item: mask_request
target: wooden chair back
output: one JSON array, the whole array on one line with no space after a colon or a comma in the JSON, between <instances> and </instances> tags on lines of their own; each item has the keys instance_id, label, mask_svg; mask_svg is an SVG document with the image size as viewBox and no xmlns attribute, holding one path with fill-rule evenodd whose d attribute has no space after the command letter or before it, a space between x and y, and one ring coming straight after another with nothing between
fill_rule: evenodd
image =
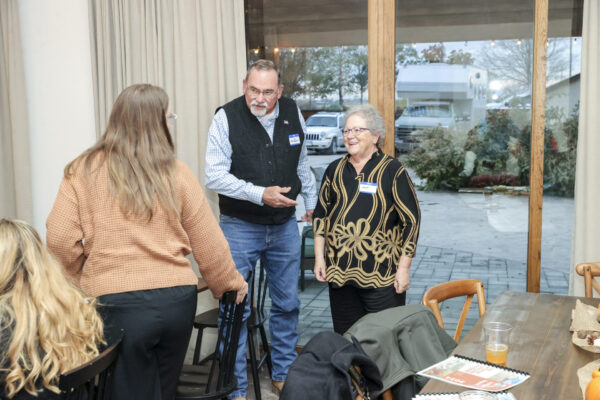
<instances>
[{"instance_id":1,"label":"wooden chair back","mask_svg":"<svg viewBox=\"0 0 600 400\"><path fill-rule=\"evenodd\" d=\"M596 292L600 294L600 283L593 278L600 275L600 262L591 262L589 263L581 263L576 266L576 272L580 275L584 277L585 292L585 296L589 298L593 297L592 286Z\"/></svg>"},{"instance_id":2,"label":"wooden chair back","mask_svg":"<svg viewBox=\"0 0 600 400\"><path fill-rule=\"evenodd\" d=\"M65 395L65 399L80 399L85 398L89 400L102 400L111 398L111 383L114 367L118 354L118 348L122 340L122 334L117 341L93 359L83 365L61 375L59 379L59 388Z\"/></svg>"},{"instance_id":3,"label":"wooden chair back","mask_svg":"<svg viewBox=\"0 0 600 400\"><path fill-rule=\"evenodd\" d=\"M460 338L464 324L470 308L474 295L477 295L477 299L480 317L485 313L486 309L483 283L476 279L466 279L462 280L451 281L439 284L428 289L425 293L422 300L422 304L430 307L440 326L444 329L444 325L439 306L439 304L448 299L465 296L466 298L457 326L454 336L454 340L458 342Z\"/></svg>"}]
</instances>

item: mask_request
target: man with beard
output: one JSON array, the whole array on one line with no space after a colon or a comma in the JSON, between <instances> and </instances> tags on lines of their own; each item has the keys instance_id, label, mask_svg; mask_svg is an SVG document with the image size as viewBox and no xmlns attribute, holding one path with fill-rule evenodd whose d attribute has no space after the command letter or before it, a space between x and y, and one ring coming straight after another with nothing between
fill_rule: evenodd
<instances>
[{"instance_id":1,"label":"man with beard","mask_svg":"<svg viewBox=\"0 0 600 400\"><path fill-rule=\"evenodd\" d=\"M309 168L306 145L304 140L305 122L295 102L282 96L283 87L280 83L276 64L267 60L259 60L251 65L243 82L243 95L226 104L217 110L209 130L206 159L206 186L219 194L220 225L228 241L237 269L247 278L260 258L267 275L272 303L269 323L271 339L272 373L273 388L276 393L280 392L289 367L296 357L297 327L300 304L297 285L300 265L300 238L295 216L296 197L301 193L305 202L306 213L301 219L310 223L317 198L314 178ZM229 398L245 399L247 386L246 361L247 329L243 329L239 341L235 371L238 386ZM249 314L249 305L244 315L245 322Z\"/></svg>"}]
</instances>

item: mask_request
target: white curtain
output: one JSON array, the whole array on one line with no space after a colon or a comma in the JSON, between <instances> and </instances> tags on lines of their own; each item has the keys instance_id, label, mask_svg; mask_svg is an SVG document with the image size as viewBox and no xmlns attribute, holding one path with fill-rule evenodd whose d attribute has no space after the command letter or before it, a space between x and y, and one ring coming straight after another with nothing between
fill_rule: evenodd
<instances>
[{"instance_id":1,"label":"white curtain","mask_svg":"<svg viewBox=\"0 0 600 400\"><path fill-rule=\"evenodd\" d=\"M18 0L1 0L0 5L0 218L5 217L22 219L32 223L33 215L31 178L29 148L29 131L28 126L24 68L19 21Z\"/></svg>"},{"instance_id":2,"label":"white curtain","mask_svg":"<svg viewBox=\"0 0 600 400\"><path fill-rule=\"evenodd\" d=\"M571 264L570 295L584 296L583 277L579 276L574 269L576 264L583 262L595 262L600 261L600 208L597 204L600 200L600 81L598 71L600 64L600 2L593 0L584 0L582 40L581 91L576 173L575 200L575 208Z\"/></svg>"},{"instance_id":3,"label":"white curtain","mask_svg":"<svg viewBox=\"0 0 600 400\"><path fill-rule=\"evenodd\" d=\"M96 108L97 134L101 135L105 129L112 105L121 90L132 84L146 82L163 87L169 93L171 110L178 115L174 137L177 154L196 174L202 184L204 180L204 162L208 128L216 107L242 94L242 82L246 68L246 59L243 0L89 0L92 56ZM207 192L211 204L216 210L216 195Z\"/></svg>"}]
</instances>

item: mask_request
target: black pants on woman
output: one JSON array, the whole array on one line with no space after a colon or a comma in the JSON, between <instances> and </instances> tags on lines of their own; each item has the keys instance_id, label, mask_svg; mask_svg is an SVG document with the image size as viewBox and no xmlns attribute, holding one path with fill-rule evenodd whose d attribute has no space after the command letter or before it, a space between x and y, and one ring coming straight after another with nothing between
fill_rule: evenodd
<instances>
[{"instance_id":1,"label":"black pants on woman","mask_svg":"<svg viewBox=\"0 0 600 400\"><path fill-rule=\"evenodd\" d=\"M136 291L105 295L98 298L100 305L99 310L104 319L105 326L104 330L108 345L117 336L122 328L125 332L115 368L112 390L112 400L174 400L178 380L188 346L196 310L197 297L195 285L166 288Z\"/></svg>"},{"instance_id":2,"label":"black pants on woman","mask_svg":"<svg viewBox=\"0 0 600 400\"><path fill-rule=\"evenodd\" d=\"M329 295L334 331L340 334L344 334L355 322L368 313L372 313L399 306L405 305L406 293L397 294L393 285L381 288L361 288L349 285L336 288L329 284Z\"/></svg>"}]
</instances>

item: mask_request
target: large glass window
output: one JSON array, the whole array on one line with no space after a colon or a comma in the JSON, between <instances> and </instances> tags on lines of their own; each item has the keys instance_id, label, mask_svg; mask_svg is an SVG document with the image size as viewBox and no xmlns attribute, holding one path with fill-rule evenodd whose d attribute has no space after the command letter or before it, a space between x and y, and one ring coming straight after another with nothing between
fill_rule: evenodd
<instances>
[{"instance_id":1,"label":"large glass window","mask_svg":"<svg viewBox=\"0 0 600 400\"><path fill-rule=\"evenodd\" d=\"M417 9L410 0L397 0L397 25L395 149L399 158L409 169L418 187L422 213L422 225L417 256L413 263L409 302L418 303L427 287L449 280L476 278L484 282L488 304L503 290L525 291L527 273L528 207L531 123L531 93L533 70L533 35L534 1L472 2L446 2L423 0ZM572 216L572 188L574 181L574 155L576 139L576 106L578 98L579 51L573 47L582 39L571 36L572 23L578 20L572 2L550 1L547 79L545 186L541 291L567 294ZM457 316L446 325L450 329L454 329L460 309L449 301L442 312ZM474 309L467 322L467 328L479 317Z\"/></svg>"},{"instance_id":2,"label":"large glass window","mask_svg":"<svg viewBox=\"0 0 600 400\"><path fill-rule=\"evenodd\" d=\"M503 290L526 290L531 118L531 91L533 76L533 42L534 0L506 0L497 2L426 0L396 0L395 122L394 142L396 155L409 170L418 191L422 214L422 223L417 255L413 261L408 303L419 303L426 288L444 281L477 277L484 282L488 304ZM285 95L295 99L307 121L311 166L317 173L343 153L343 139L335 133L343 121L343 114L349 105L368 101L367 2L361 0L291 1L246 0L247 57L249 62L259 58L273 59L279 66ZM541 291L567 294L573 201L574 169L578 110L582 3L569 0L550 0L547 51L547 87ZM315 282L309 267L302 299L300 344L304 344L317 330L331 328L326 286ZM460 310L450 301L443 311L458 314ZM475 309L467 321L465 333L478 317ZM452 330L457 318L444 318L448 328Z\"/></svg>"}]
</instances>

